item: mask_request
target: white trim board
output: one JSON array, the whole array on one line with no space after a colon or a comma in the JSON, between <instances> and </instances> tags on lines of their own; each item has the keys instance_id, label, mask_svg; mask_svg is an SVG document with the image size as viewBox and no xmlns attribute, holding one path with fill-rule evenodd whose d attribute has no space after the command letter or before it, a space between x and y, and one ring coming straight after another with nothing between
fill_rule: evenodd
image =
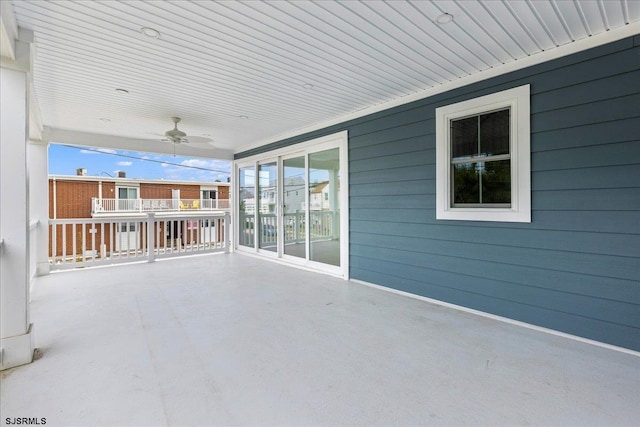
<instances>
[{"instance_id":1,"label":"white trim board","mask_svg":"<svg viewBox=\"0 0 640 427\"><path fill-rule=\"evenodd\" d=\"M306 264L292 262L288 259L283 258L279 258L276 256L266 256L262 253L253 252L250 250L238 249L236 248L233 253L236 254L252 257L256 259L263 260L266 262L271 262L279 264L283 266L295 268L306 271L325 275L341 279L348 283L351 280L340 273L336 273L331 271L315 268Z\"/></svg>"},{"instance_id":2,"label":"white trim board","mask_svg":"<svg viewBox=\"0 0 640 427\"><path fill-rule=\"evenodd\" d=\"M431 87L400 98L369 107L329 120L278 135L243 147L233 152L237 154L290 138L298 136L369 115L395 107L423 99L495 77L556 59L640 34L640 22L632 22L625 26L567 44L533 55L470 75L461 78L435 87Z\"/></svg>"},{"instance_id":3,"label":"white trim board","mask_svg":"<svg viewBox=\"0 0 640 427\"><path fill-rule=\"evenodd\" d=\"M350 279L349 282L408 297L432 304L445 307L472 314L509 324L557 336L587 344L635 356L640 358L640 352L626 348L610 344L547 328L497 315L442 301L423 296L368 282L356 279Z\"/></svg>"}]
</instances>

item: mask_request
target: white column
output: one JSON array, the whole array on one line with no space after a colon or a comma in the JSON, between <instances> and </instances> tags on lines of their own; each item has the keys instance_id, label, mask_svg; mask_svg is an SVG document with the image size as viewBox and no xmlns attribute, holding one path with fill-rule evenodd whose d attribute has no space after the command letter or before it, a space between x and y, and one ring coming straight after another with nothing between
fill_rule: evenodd
<instances>
[{"instance_id":1,"label":"white column","mask_svg":"<svg viewBox=\"0 0 640 427\"><path fill-rule=\"evenodd\" d=\"M1 357L0 370L32 362L34 345L29 311L29 201L27 171L28 106L28 78L26 70L18 70L0 67L0 161L0 238L3 242L0 258L0 339Z\"/></svg>"},{"instance_id":2,"label":"white column","mask_svg":"<svg viewBox=\"0 0 640 427\"><path fill-rule=\"evenodd\" d=\"M38 221L36 233L36 259L37 275L44 275L49 273L48 249L49 243L48 238L49 200L48 167L48 143L30 140L27 146L27 156L29 188L29 199L30 221Z\"/></svg>"}]
</instances>

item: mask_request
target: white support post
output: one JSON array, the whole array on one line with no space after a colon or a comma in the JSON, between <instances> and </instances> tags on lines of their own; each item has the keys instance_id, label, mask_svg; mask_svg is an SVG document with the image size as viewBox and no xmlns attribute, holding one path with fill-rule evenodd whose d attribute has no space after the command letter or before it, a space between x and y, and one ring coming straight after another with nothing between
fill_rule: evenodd
<instances>
[{"instance_id":1,"label":"white support post","mask_svg":"<svg viewBox=\"0 0 640 427\"><path fill-rule=\"evenodd\" d=\"M48 229L49 209L48 170L48 144L38 141L30 140L27 146L28 173L29 185L29 208L31 221L38 221L38 225L36 231L36 247L35 251L36 257L36 274L39 276L49 274L49 233Z\"/></svg>"},{"instance_id":2,"label":"white support post","mask_svg":"<svg viewBox=\"0 0 640 427\"><path fill-rule=\"evenodd\" d=\"M147 213L147 240L148 258L148 262L151 263L155 262L155 236L154 229L155 217L155 213L151 212L152 213Z\"/></svg>"},{"instance_id":3,"label":"white support post","mask_svg":"<svg viewBox=\"0 0 640 427\"><path fill-rule=\"evenodd\" d=\"M230 218L230 213L225 211L224 216L224 252L228 254L230 251L229 226L230 228L231 223Z\"/></svg>"},{"instance_id":4,"label":"white support post","mask_svg":"<svg viewBox=\"0 0 640 427\"><path fill-rule=\"evenodd\" d=\"M0 370L6 369L29 363L33 360L34 341L29 309L29 239L29 195L27 171L27 145L29 121L28 103L29 91L29 72L31 49L28 43L16 41L16 59L13 63L2 58L2 65L0 69L0 156L0 237L3 241L3 248L0 257L0 351L1 357Z\"/></svg>"}]
</instances>

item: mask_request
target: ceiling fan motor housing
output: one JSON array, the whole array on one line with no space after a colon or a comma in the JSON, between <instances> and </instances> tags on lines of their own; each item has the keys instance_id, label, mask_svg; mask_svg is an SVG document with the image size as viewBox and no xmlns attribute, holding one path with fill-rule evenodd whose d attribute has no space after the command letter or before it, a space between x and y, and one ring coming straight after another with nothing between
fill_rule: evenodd
<instances>
[{"instance_id":1,"label":"ceiling fan motor housing","mask_svg":"<svg viewBox=\"0 0 640 427\"><path fill-rule=\"evenodd\" d=\"M175 143L179 143L185 141L186 137L186 133L179 130L177 127L178 121L179 123L181 119L178 117L171 117L174 122L174 128L165 132L165 136Z\"/></svg>"}]
</instances>

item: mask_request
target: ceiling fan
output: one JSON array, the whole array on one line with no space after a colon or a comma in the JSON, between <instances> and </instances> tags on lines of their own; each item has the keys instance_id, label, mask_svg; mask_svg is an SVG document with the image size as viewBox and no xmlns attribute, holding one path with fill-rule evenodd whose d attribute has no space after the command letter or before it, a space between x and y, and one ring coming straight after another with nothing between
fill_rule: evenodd
<instances>
[{"instance_id":1,"label":"ceiling fan","mask_svg":"<svg viewBox=\"0 0 640 427\"><path fill-rule=\"evenodd\" d=\"M178 129L178 124L182 119L179 117L171 117L171 119L174 123L174 128L165 132L164 135L163 141L171 142L175 145L176 144L186 143L193 144L208 144L213 141L211 138L195 136L189 136L184 132Z\"/></svg>"}]
</instances>

